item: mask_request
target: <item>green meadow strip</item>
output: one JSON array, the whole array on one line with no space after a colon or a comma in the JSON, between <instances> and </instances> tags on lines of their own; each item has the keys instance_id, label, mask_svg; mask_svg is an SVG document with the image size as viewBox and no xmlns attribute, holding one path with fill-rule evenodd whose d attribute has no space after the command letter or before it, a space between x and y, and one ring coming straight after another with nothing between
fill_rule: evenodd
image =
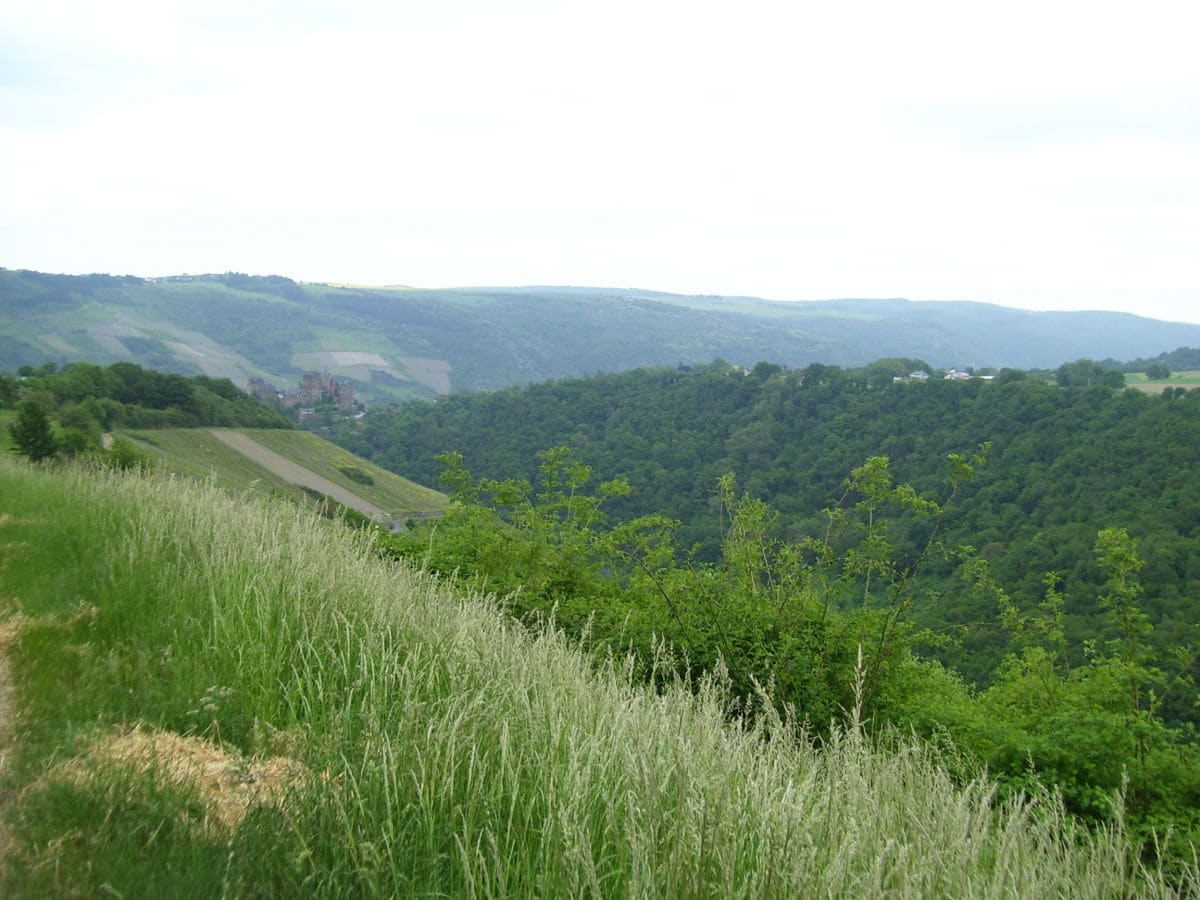
<instances>
[{"instance_id":1,"label":"green meadow strip","mask_svg":"<svg viewBox=\"0 0 1200 900\"><path fill-rule=\"evenodd\" d=\"M1144 869L1120 829L1089 834L1076 827L1050 796L999 806L987 781L956 782L938 751L898 738L875 744L852 728L818 746L784 719L763 715L753 728L728 722L728 699L718 684L648 691L617 660L600 666L551 630L532 632L507 620L492 602L370 555L367 537L266 498L238 499L200 482L69 469L43 470L0 461L0 608L17 709L4 815L12 836L0 889L5 896L310 896L783 897L814 896L1103 897L1196 895L1200 882L1194 867L1170 875Z\"/></svg>"}]
</instances>

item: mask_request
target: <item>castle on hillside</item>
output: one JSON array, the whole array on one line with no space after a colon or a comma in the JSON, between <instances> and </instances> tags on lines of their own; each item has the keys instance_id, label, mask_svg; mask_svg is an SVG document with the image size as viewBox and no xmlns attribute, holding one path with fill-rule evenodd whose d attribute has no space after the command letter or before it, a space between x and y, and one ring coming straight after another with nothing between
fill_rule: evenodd
<instances>
[{"instance_id":1,"label":"castle on hillside","mask_svg":"<svg viewBox=\"0 0 1200 900\"><path fill-rule=\"evenodd\" d=\"M249 379L247 392L264 402L276 403L285 408L312 407L321 402L332 402L341 410L352 410L355 404L354 382L348 379L339 381L327 372L304 371L297 389L278 391L274 384L257 377Z\"/></svg>"}]
</instances>

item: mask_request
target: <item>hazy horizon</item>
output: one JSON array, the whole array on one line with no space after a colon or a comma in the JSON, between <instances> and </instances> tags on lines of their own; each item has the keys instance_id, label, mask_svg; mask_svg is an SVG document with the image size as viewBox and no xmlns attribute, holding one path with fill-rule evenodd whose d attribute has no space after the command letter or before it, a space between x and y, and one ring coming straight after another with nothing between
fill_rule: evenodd
<instances>
[{"instance_id":1,"label":"hazy horizon","mask_svg":"<svg viewBox=\"0 0 1200 900\"><path fill-rule=\"evenodd\" d=\"M235 271L315 281L426 286L564 284L625 286L683 294L747 295L787 301L848 297L978 301L1016 308L1119 310L1168 321L1200 323L1200 58L1192 47L1200 12L1183 1L1132 7L1022 0L987 8L948 2L835 6L750 0L744 4L547 0L324 4L122 2L104 5L13 0L0 27L1 265L50 272L167 275Z\"/></svg>"}]
</instances>

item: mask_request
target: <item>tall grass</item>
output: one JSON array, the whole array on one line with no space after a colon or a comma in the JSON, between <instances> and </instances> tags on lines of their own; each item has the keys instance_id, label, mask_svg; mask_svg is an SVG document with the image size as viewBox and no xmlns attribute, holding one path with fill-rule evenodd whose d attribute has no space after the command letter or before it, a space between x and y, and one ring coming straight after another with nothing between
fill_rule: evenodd
<instances>
[{"instance_id":1,"label":"tall grass","mask_svg":"<svg viewBox=\"0 0 1200 900\"><path fill-rule=\"evenodd\" d=\"M18 838L1 887L16 895L116 892L127 896L270 895L729 897L863 896L1062 897L1166 896L1200 887L1195 870L1166 879L1142 868L1120 830L1084 834L1050 797L1000 807L986 779L956 786L936 752L916 742L874 746L853 728L816 747L781 718L765 716L751 729L729 724L720 685L647 692L618 663L598 667L551 630L531 633L507 620L492 603L370 556L365 538L268 500L237 500L201 483L73 470L40 471L3 461L0 471L0 601L24 618L10 650L23 712L7 814ZM282 805L261 804L228 833L196 828L206 801L195 789L111 764L90 766L88 779L54 777L69 760L84 759L102 736L133 727L202 738L243 762L283 753L308 771Z\"/></svg>"}]
</instances>

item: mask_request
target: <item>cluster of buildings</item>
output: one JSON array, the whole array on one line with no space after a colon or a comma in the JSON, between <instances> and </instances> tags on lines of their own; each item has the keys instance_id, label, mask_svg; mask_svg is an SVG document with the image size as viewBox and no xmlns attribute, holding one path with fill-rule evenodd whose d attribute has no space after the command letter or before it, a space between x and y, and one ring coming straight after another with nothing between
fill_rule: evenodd
<instances>
[{"instance_id":1,"label":"cluster of buildings","mask_svg":"<svg viewBox=\"0 0 1200 900\"><path fill-rule=\"evenodd\" d=\"M983 380L992 380L995 376L987 375L976 375L951 368L942 377L946 380L970 380L976 378ZM923 370L917 370L906 376L893 376L893 382L916 382L928 380L932 377L930 373Z\"/></svg>"},{"instance_id":2,"label":"cluster of buildings","mask_svg":"<svg viewBox=\"0 0 1200 900\"><path fill-rule=\"evenodd\" d=\"M340 381L328 373L307 370L302 376L297 389L277 390L275 385L260 378L250 378L248 384L248 392L263 402L274 403L286 409L299 408L300 417L315 414L315 407L318 403L327 402L332 403L342 410L351 410L355 407L354 382L348 379Z\"/></svg>"}]
</instances>

